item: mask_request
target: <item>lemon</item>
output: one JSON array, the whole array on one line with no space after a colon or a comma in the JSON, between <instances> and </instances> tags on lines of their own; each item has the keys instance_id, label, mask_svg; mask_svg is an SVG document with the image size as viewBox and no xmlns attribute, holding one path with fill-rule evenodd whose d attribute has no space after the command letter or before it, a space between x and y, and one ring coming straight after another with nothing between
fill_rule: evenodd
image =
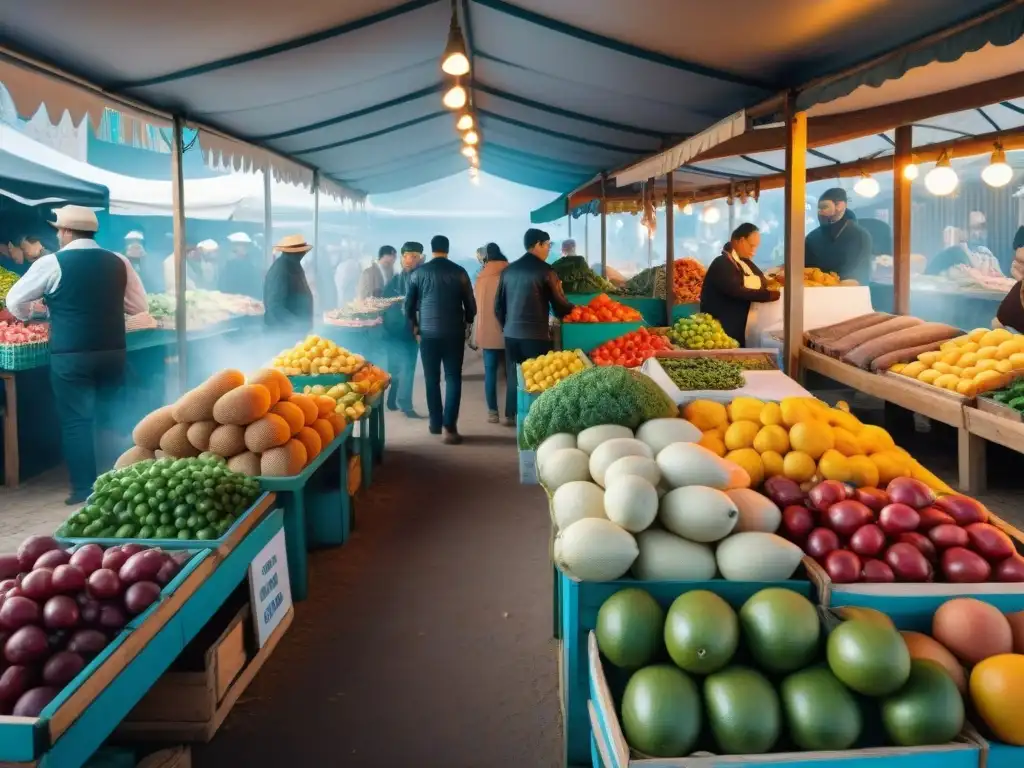
<instances>
[{"instance_id":1,"label":"lemon","mask_svg":"<svg viewBox=\"0 0 1024 768\"><path fill-rule=\"evenodd\" d=\"M786 430L781 425L773 424L761 428L754 439L752 446L760 455L766 452L773 452L783 455L789 451L790 445L789 436Z\"/></svg>"},{"instance_id":2,"label":"lemon","mask_svg":"<svg viewBox=\"0 0 1024 768\"><path fill-rule=\"evenodd\" d=\"M760 413L759 419L763 426L781 425L783 421L781 406L773 401L765 404Z\"/></svg>"},{"instance_id":3,"label":"lemon","mask_svg":"<svg viewBox=\"0 0 1024 768\"><path fill-rule=\"evenodd\" d=\"M764 451L760 456L766 478L777 476L784 475L784 460L782 455L773 451Z\"/></svg>"},{"instance_id":4,"label":"lemon","mask_svg":"<svg viewBox=\"0 0 1024 768\"><path fill-rule=\"evenodd\" d=\"M805 482L811 479L816 472L817 466L813 458L806 453L799 451L792 451L785 455L783 462L783 473L786 477L799 483Z\"/></svg>"},{"instance_id":5,"label":"lemon","mask_svg":"<svg viewBox=\"0 0 1024 768\"><path fill-rule=\"evenodd\" d=\"M759 432L759 424L749 421L737 421L730 425L725 434L724 441L726 448L730 451L734 451L746 448L751 448L754 444L755 439Z\"/></svg>"},{"instance_id":6,"label":"lemon","mask_svg":"<svg viewBox=\"0 0 1024 768\"><path fill-rule=\"evenodd\" d=\"M744 469L750 475L751 487L757 488L763 481L765 476L765 470L760 456L753 448L742 448L729 451L724 457L727 461L731 461Z\"/></svg>"}]
</instances>

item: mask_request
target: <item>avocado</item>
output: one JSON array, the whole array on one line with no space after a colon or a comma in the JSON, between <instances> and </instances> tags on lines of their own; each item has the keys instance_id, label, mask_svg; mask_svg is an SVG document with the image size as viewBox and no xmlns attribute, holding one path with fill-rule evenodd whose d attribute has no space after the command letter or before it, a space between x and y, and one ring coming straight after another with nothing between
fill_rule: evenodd
<instances>
[{"instance_id":1,"label":"avocado","mask_svg":"<svg viewBox=\"0 0 1024 768\"><path fill-rule=\"evenodd\" d=\"M780 686L781 698L791 739L801 750L818 751L845 750L851 748L859 738L863 727L862 713L853 695L826 666L816 666L792 674L785 678Z\"/></svg>"},{"instance_id":2,"label":"avocado","mask_svg":"<svg viewBox=\"0 0 1024 768\"><path fill-rule=\"evenodd\" d=\"M770 672L785 673L803 668L814 660L819 652L820 634L820 621L816 607L806 598L791 590L782 588L768 588L755 593L740 609L739 615L745 646L749 649L760 667Z\"/></svg>"},{"instance_id":3,"label":"avocado","mask_svg":"<svg viewBox=\"0 0 1024 768\"><path fill-rule=\"evenodd\" d=\"M708 676L704 684L704 697L706 713L712 732L721 752L725 754L761 754L770 751L780 736L782 719L779 698L771 684L761 673L745 667L732 666Z\"/></svg>"},{"instance_id":4,"label":"avocado","mask_svg":"<svg viewBox=\"0 0 1024 768\"><path fill-rule=\"evenodd\" d=\"M828 638L826 649L828 665L837 678L854 691L869 696L884 696L894 693L906 683L910 673L910 655L905 642L896 629L873 620L856 619L845 621L832 630Z\"/></svg>"},{"instance_id":5,"label":"avocado","mask_svg":"<svg viewBox=\"0 0 1024 768\"><path fill-rule=\"evenodd\" d=\"M951 741L964 729L965 711L962 697L948 672L938 663L927 659L914 659L911 664L910 676L905 685L894 694L884 699L881 706L882 722L887 733L894 744L906 747L943 744Z\"/></svg>"},{"instance_id":6,"label":"avocado","mask_svg":"<svg viewBox=\"0 0 1024 768\"><path fill-rule=\"evenodd\" d=\"M621 710L623 731L628 744L633 748L652 757L679 757L690 753L700 734L702 723L702 710L700 697L696 684L685 672L669 664L647 666L635 672L630 678L623 693Z\"/></svg>"},{"instance_id":7,"label":"avocado","mask_svg":"<svg viewBox=\"0 0 1024 768\"><path fill-rule=\"evenodd\" d=\"M596 628L598 647L611 664L623 669L636 669L651 663L662 646L665 618L665 612L653 597L646 591L634 587L618 591L604 602L598 612Z\"/></svg>"},{"instance_id":8,"label":"avocado","mask_svg":"<svg viewBox=\"0 0 1024 768\"><path fill-rule=\"evenodd\" d=\"M735 654L739 640L739 620L733 608L721 597L707 590L693 590L679 596L670 606L666 619L664 633L665 644L671 658L681 669L694 674L709 674L725 667Z\"/></svg>"}]
</instances>

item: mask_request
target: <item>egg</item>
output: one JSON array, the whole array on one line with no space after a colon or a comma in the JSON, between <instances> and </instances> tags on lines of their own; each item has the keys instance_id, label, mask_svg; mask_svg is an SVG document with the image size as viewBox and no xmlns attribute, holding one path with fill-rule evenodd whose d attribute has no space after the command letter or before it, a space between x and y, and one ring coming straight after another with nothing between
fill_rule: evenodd
<instances>
[{"instance_id":1,"label":"egg","mask_svg":"<svg viewBox=\"0 0 1024 768\"><path fill-rule=\"evenodd\" d=\"M1009 621L996 607L972 598L958 598L945 602L933 616L932 637L950 651L965 665L971 666L991 656L1013 652L1013 635Z\"/></svg>"}]
</instances>

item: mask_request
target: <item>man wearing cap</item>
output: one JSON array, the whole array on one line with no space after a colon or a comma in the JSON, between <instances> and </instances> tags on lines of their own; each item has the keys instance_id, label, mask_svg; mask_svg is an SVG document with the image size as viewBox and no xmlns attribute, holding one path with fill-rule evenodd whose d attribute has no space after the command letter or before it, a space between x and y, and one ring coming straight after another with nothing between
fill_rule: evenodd
<instances>
[{"instance_id":1,"label":"man wearing cap","mask_svg":"<svg viewBox=\"0 0 1024 768\"><path fill-rule=\"evenodd\" d=\"M273 247L279 255L267 271L264 281L263 299L265 307L264 323L272 338L271 344L278 349L282 344L289 346L309 334L313 326L313 298L301 260L314 247L307 243L301 234L285 236Z\"/></svg>"},{"instance_id":2,"label":"man wearing cap","mask_svg":"<svg viewBox=\"0 0 1024 768\"><path fill-rule=\"evenodd\" d=\"M58 416L61 422L63 450L70 474L71 492L65 503L71 505L85 501L97 476L96 447L97 400L108 403L123 380L126 352L124 315L145 312L148 308L144 286L125 256L102 249L93 239L99 225L92 209L69 205L57 210L56 229L60 251L40 257L10 290L6 300L10 312L23 321L30 317L32 302L45 298L50 314L50 372Z\"/></svg>"},{"instance_id":3,"label":"man wearing cap","mask_svg":"<svg viewBox=\"0 0 1024 768\"><path fill-rule=\"evenodd\" d=\"M855 214L847 208L847 196L845 190L833 187L821 195L818 202L818 213L819 227L808 234L805 240L805 267L817 268L825 272L836 272L841 279L853 279L864 285L869 284L872 258L872 243L870 234L857 223Z\"/></svg>"},{"instance_id":4,"label":"man wearing cap","mask_svg":"<svg viewBox=\"0 0 1024 768\"><path fill-rule=\"evenodd\" d=\"M389 245L380 246L376 263L362 271L360 278L358 296L359 300L381 297L385 288L394 275L394 265L397 257L397 253L394 247Z\"/></svg>"},{"instance_id":5,"label":"man wearing cap","mask_svg":"<svg viewBox=\"0 0 1024 768\"><path fill-rule=\"evenodd\" d=\"M394 304L386 310L383 317L385 330L388 335L388 371L391 375L391 384L388 391L387 406L390 411L401 410L408 418L417 419L421 418L413 408L413 387L419 346L405 315L402 304ZM408 241L401 248L401 271L393 277L384 290L383 298L406 297L413 273L422 264L423 248L420 242Z\"/></svg>"},{"instance_id":6,"label":"man wearing cap","mask_svg":"<svg viewBox=\"0 0 1024 768\"><path fill-rule=\"evenodd\" d=\"M231 244L230 255L221 267L218 278L218 290L225 293L248 296L257 299L262 295L260 270L252 261L250 254L250 246L253 242L246 232L237 232L228 236L228 240Z\"/></svg>"},{"instance_id":7,"label":"man wearing cap","mask_svg":"<svg viewBox=\"0 0 1024 768\"><path fill-rule=\"evenodd\" d=\"M144 246L144 234L140 231L134 230L125 235L125 254L134 269L139 275L148 293L159 293L164 291L163 271L161 263L149 255Z\"/></svg>"},{"instance_id":8,"label":"man wearing cap","mask_svg":"<svg viewBox=\"0 0 1024 768\"><path fill-rule=\"evenodd\" d=\"M462 440L457 427L461 398L462 372L467 334L476 314L476 306L471 282L465 269L449 260L449 242L447 237L438 235L431 239L432 260L415 271L410 279L405 304L406 317L415 334L420 338L420 351L423 367L431 434L444 434L445 444L459 444ZM445 380L445 396L442 404L440 376L443 365Z\"/></svg>"}]
</instances>

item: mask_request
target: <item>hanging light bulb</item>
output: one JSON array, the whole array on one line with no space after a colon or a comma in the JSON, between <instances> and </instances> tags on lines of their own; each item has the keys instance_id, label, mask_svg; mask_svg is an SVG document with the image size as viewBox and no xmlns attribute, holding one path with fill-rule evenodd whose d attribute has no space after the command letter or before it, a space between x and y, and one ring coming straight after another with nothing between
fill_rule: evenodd
<instances>
[{"instance_id":1,"label":"hanging light bulb","mask_svg":"<svg viewBox=\"0 0 1024 768\"><path fill-rule=\"evenodd\" d=\"M480 184L479 179L479 169L475 167L471 166L469 169L469 174L471 182L476 185Z\"/></svg>"},{"instance_id":2,"label":"hanging light bulb","mask_svg":"<svg viewBox=\"0 0 1024 768\"><path fill-rule=\"evenodd\" d=\"M467 95L465 89L457 82L443 95L443 104L447 109L456 110L463 108L466 104L467 100Z\"/></svg>"},{"instance_id":3,"label":"hanging light bulb","mask_svg":"<svg viewBox=\"0 0 1024 768\"><path fill-rule=\"evenodd\" d=\"M916 156L912 155L911 160L903 169L903 177L909 181L913 181L917 179L919 175L919 169Z\"/></svg>"},{"instance_id":4,"label":"hanging light bulb","mask_svg":"<svg viewBox=\"0 0 1024 768\"><path fill-rule=\"evenodd\" d=\"M951 194L956 188L958 184L958 176L952 167L947 153L943 151L935 167L928 172L925 177L925 184L928 191L937 196L945 196Z\"/></svg>"},{"instance_id":5,"label":"hanging light bulb","mask_svg":"<svg viewBox=\"0 0 1024 768\"><path fill-rule=\"evenodd\" d=\"M880 185L874 178L865 174L856 182L853 189L855 193L862 197L871 198L877 196L880 190Z\"/></svg>"},{"instance_id":6,"label":"hanging light bulb","mask_svg":"<svg viewBox=\"0 0 1024 768\"><path fill-rule=\"evenodd\" d=\"M474 120L472 115L468 112L465 112L460 115L456 124L457 131L467 131L474 127Z\"/></svg>"},{"instance_id":7,"label":"hanging light bulb","mask_svg":"<svg viewBox=\"0 0 1024 768\"><path fill-rule=\"evenodd\" d=\"M693 208L692 204L688 203L683 206L682 211L683 214L689 216L693 214Z\"/></svg>"},{"instance_id":8,"label":"hanging light bulb","mask_svg":"<svg viewBox=\"0 0 1024 768\"><path fill-rule=\"evenodd\" d=\"M452 0L452 12L448 40L442 57L441 68L444 73L454 76L462 76L468 74L471 69L464 38L458 20L456 0Z\"/></svg>"},{"instance_id":9,"label":"hanging light bulb","mask_svg":"<svg viewBox=\"0 0 1024 768\"><path fill-rule=\"evenodd\" d=\"M995 149L992 154L990 164L983 170L981 175L984 182L991 187L997 188L1005 186L1012 180L1013 174L1013 170L1006 162L1005 152L1000 144L996 144Z\"/></svg>"},{"instance_id":10,"label":"hanging light bulb","mask_svg":"<svg viewBox=\"0 0 1024 768\"><path fill-rule=\"evenodd\" d=\"M476 145L479 141L479 137L476 131L470 130L463 135L463 140L466 145Z\"/></svg>"},{"instance_id":11,"label":"hanging light bulb","mask_svg":"<svg viewBox=\"0 0 1024 768\"><path fill-rule=\"evenodd\" d=\"M464 156L468 158L475 158L477 155L477 151L475 147L468 145L464 145L461 151Z\"/></svg>"},{"instance_id":12,"label":"hanging light bulb","mask_svg":"<svg viewBox=\"0 0 1024 768\"><path fill-rule=\"evenodd\" d=\"M709 224L717 224L721 219L721 211L716 207L711 206L704 209L702 216L704 223Z\"/></svg>"}]
</instances>

